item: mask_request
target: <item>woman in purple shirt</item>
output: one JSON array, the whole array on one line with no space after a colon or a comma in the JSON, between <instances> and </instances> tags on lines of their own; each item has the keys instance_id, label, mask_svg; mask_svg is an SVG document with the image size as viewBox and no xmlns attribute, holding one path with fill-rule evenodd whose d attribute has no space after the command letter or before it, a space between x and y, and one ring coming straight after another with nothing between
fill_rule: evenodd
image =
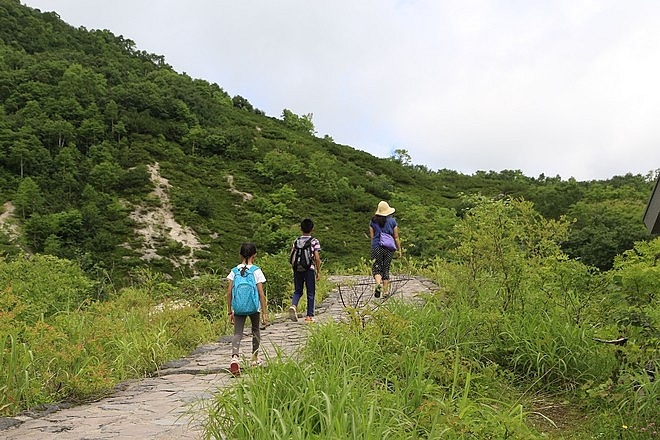
<instances>
[{"instance_id":1,"label":"woman in purple shirt","mask_svg":"<svg viewBox=\"0 0 660 440\"><path fill-rule=\"evenodd\" d=\"M396 211L385 201L380 201L375 213L370 222L369 227L371 242L372 275L376 283L374 295L378 299L382 293L386 295L389 289L390 269L391 263L394 256L394 252L397 251L400 258L402 255L402 250L400 242L398 226L395 218L391 215ZM391 249L381 244L381 234L385 233L391 235L394 239L395 249Z\"/></svg>"}]
</instances>

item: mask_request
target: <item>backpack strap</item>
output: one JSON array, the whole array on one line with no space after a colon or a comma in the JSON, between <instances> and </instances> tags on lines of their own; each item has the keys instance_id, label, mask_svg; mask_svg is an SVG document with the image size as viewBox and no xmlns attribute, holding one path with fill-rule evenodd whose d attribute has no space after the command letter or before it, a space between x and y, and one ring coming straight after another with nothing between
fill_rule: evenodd
<instances>
[{"instance_id":1,"label":"backpack strap","mask_svg":"<svg viewBox=\"0 0 660 440\"><path fill-rule=\"evenodd\" d=\"M388 228L388 224L389 226L391 224L386 220L384 227L381 228L376 222L372 222L372 224L379 236L381 234L380 233L384 231L386 233L390 235L391 235L395 234L392 227Z\"/></svg>"},{"instance_id":2,"label":"backpack strap","mask_svg":"<svg viewBox=\"0 0 660 440\"><path fill-rule=\"evenodd\" d=\"M245 274L254 273L259 267L255 265L253 265L250 267L244 266L246 267ZM237 266L232 269L232 272L233 270L235 276L240 276L241 270L238 266Z\"/></svg>"},{"instance_id":3,"label":"backpack strap","mask_svg":"<svg viewBox=\"0 0 660 440\"><path fill-rule=\"evenodd\" d=\"M309 243L310 247L311 245L311 240L314 238L311 236L309 236L299 247L300 239L304 237L305 236L299 236L294 242L294 247L299 248L297 249L302 249Z\"/></svg>"}]
</instances>

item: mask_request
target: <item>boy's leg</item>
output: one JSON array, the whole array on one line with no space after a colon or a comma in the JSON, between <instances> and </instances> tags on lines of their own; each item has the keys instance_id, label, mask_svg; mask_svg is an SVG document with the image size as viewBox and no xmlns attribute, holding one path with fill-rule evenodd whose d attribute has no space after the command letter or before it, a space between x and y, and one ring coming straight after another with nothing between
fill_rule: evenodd
<instances>
[{"instance_id":1,"label":"boy's leg","mask_svg":"<svg viewBox=\"0 0 660 440\"><path fill-rule=\"evenodd\" d=\"M293 271L293 275L294 287L294 291L292 299L292 305L289 309L289 319L292 321L297 322L297 307L302 295L304 280L304 272Z\"/></svg>"},{"instance_id":2,"label":"boy's leg","mask_svg":"<svg viewBox=\"0 0 660 440\"><path fill-rule=\"evenodd\" d=\"M292 299L292 305L297 308L298 303L302 296L303 292L303 286L305 282L305 276L306 272L302 272L294 271L294 291Z\"/></svg>"},{"instance_id":3,"label":"boy's leg","mask_svg":"<svg viewBox=\"0 0 660 440\"><path fill-rule=\"evenodd\" d=\"M307 298L307 317L314 317L315 295L315 277L316 275L314 270L309 270L304 272L305 278L305 282Z\"/></svg>"}]
</instances>

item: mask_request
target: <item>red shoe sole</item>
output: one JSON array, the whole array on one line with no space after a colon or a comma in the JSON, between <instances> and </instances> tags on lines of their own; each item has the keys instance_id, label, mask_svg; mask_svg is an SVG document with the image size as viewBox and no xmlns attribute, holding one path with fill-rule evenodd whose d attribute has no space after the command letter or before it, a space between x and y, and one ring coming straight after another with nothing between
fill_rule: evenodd
<instances>
[{"instance_id":1,"label":"red shoe sole","mask_svg":"<svg viewBox=\"0 0 660 440\"><path fill-rule=\"evenodd\" d=\"M231 363L230 366L230 371L233 376L235 376L235 377L240 375L240 367L238 363Z\"/></svg>"}]
</instances>

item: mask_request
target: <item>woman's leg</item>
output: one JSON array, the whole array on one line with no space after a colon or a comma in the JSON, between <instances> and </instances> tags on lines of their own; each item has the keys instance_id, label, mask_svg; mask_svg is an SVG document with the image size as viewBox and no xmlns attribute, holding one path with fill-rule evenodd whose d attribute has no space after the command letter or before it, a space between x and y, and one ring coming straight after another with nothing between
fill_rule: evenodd
<instances>
[{"instance_id":1,"label":"woman's leg","mask_svg":"<svg viewBox=\"0 0 660 440\"><path fill-rule=\"evenodd\" d=\"M383 290L385 294L388 292L390 283L390 269L394 254L394 252L387 249L383 249L383 253L382 256L383 260L382 269L382 276Z\"/></svg>"},{"instance_id":2,"label":"woman's leg","mask_svg":"<svg viewBox=\"0 0 660 440\"><path fill-rule=\"evenodd\" d=\"M374 280L376 284L374 295L377 298L379 298L382 290L383 274L384 263L383 258L383 251L386 250L382 247L377 247L372 249L371 255L373 263L372 264L372 273Z\"/></svg>"},{"instance_id":3,"label":"woman's leg","mask_svg":"<svg viewBox=\"0 0 660 440\"><path fill-rule=\"evenodd\" d=\"M381 247L372 248L371 252L372 266L372 275L377 284L380 284L382 281L382 258Z\"/></svg>"}]
</instances>

